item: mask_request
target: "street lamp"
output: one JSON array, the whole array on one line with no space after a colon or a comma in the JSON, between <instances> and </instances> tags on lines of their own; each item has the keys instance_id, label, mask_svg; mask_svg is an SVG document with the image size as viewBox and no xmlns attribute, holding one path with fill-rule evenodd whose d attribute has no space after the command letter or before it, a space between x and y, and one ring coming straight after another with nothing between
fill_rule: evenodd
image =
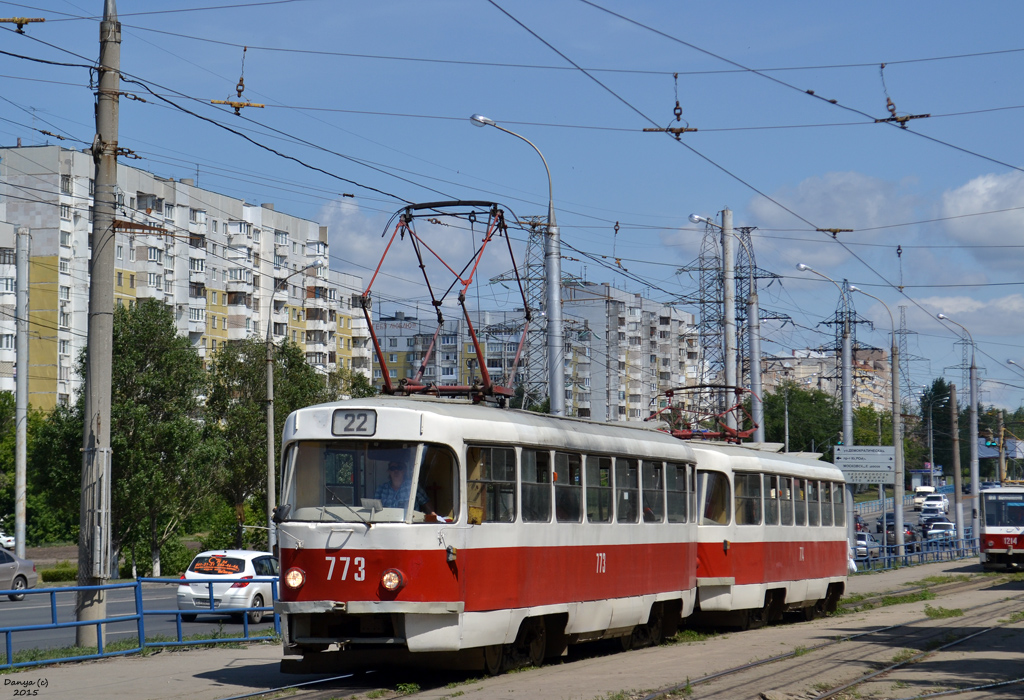
<instances>
[{"instance_id":1,"label":"street lamp","mask_svg":"<svg viewBox=\"0 0 1024 700\"><path fill-rule=\"evenodd\" d=\"M972 335L966 327L939 312L937 319L947 321L961 328L970 340L972 351L969 380L970 384L970 467L972 510L972 539L978 539L980 535L979 506L979 498L978 416L977 411L978 397L977 374L975 355L975 346Z\"/></svg>"},{"instance_id":2,"label":"street lamp","mask_svg":"<svg viewBox=\"0 0 1024 700\"><path fill-rule=\"evenodd\" d=\"M841 358L842 368L841 374L842 390L842 419L843 445L853 446L852 389L852 342L849 325L849 314L843 313L843 324ZM846 483L846 490L847 530L849 542L853 542L855 538L854 507L854 494L852 484ZM845 279L843 286L827 275L816 270L800 262L796 267L800 271L813 273L833 283L838 289L843 300L847 298L848 291Z\"/></svg>"},{"instance_id":3,"label":"street lamp","mask_svg":"<svg viewBox=\"0 0 1024 700\"><path fill-rule=\"evenodd\" d=\"M732 261L731 246L726 245L731 236L736 238L746 250L748 258L748 278L749 296L747 300L747 314L750 356L750 371L752 419L756 426L753 438L755 442L764 442L764 418L762 396L759 311L753 253L744 240L731 229L731 211L727 209L723 211L723 227L708 218L695 214L690 214L688 218L694 224L704 223L719 229L723 235L723 266L729 268L723 276L725 307L726 344L725 351L726 373L725 382L728 387L737 383L736 354L735 290L734 286L733 265L727 263Z\"/></svg>"},{"instance_id":4,"label":"street lamp","mask_svg":"<svg viewBox=\"0 0 1024 700\"><path fill-rule=\"evenodd\" d=\"M902 438L902 422L899 383L899 360L898 347L893 316L887 304L879 298L851 284L848 290L859 292L881 303L890 317L891 335L891 394L895 477L894 490L894 520L895 542L897 546L897 554L902 555L904 542L904 522L903 501L905 486L905 481Z\"/></svg>"},{"instance_id":5,"label":"street lamp","mask_svg":"<svg viewBox=\"0 0 1024 700\"><path fill-rule=\"evenodd\" d=\"M549 187L548 222L545 244L545 272L547 291L546 297L547 327L547 352L550 413L554 415L565 415L565 391L564 368L562 360L563 346L563 334L561 300L560 239L553 206L553 189L550 169L540 149L531 141L525 137L501 126L491 119L479 114L475 114L470 117L471 123L479 127L490 126L516 137L530 145L541 158L547 174Z\"/></svg>"},{"instance_id":6,"label":"street lamp","mask_svg":"<svg viewBox=\"0 0 1024 700\"><path fill-rule=\"evenodd\" d=\"M274 385L273 378L274 370L272 328L273 300L279 284L287 290L286 282L293 276L324 267L324 262L319 260L285 276L279 283L275 277L272 283L268 306L266 341L266 385L267 457L267 500L268 550L274 553L276 544L276 530L273 518L276 501L276 463L274 413Z\"/></svg>"}]
</instances>

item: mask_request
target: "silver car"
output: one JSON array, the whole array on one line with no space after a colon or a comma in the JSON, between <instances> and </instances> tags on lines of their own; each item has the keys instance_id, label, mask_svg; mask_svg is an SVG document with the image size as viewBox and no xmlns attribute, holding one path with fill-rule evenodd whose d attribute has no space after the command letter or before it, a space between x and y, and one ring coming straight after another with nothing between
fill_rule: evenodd
<instances>
[{"instance_id":1,"label":"silver car","mask_svg":"<svg viewBox=\"0 0 1024 700\"><path fill-rule=\"evenodd\" d=\"M191 611L181 615L183 621L194 621L198 614L230 614L240 620L242 613L227 611L248 608L272 607L274 603L272 581L278 580L279 568L277 559L271 553L248 550L216 550L201 553L195 557L183 576L177 592L177 609ZM255 624L262 621L265 611L255 610L248 612L249 623ZM235 581L209 582L214 579L236 579ZM188 583L184 582L197 579L202 582ZM211 609L211 586L213 602Z\"/></svg>"},{"instance_id":2,"label":"silver car","mask_svg":"<svg viewBox=\"0 0 1024 700\"><path fill-rule=\"evenodd\" d=\"M0 548L0 590L8 590L19 591L35 587L38 577L34 563L30 560L21 558L6 550ZM22 601L25 597L25 593L11 593L7 596L13 601Z\"/></svg>"}]
</instances>

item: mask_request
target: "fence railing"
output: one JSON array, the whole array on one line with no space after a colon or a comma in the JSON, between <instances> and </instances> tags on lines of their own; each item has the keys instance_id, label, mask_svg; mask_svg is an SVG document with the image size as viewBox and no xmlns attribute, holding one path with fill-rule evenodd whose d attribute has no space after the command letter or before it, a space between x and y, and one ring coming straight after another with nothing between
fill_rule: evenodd
<instances>
[{"instance_id":1,"label":"fence railing","mask_svg":"<svg viewBox=\"0 0 1024 700\"><path fill-rule=\"evenodd\" d=\"M266 580L221 577L214 579L189 579L188 584L204 584L208 586L209 607L196 607L189 609L145 609L142 584L182 585L183 580L178 578L140 578L132 582L117 583L94 586L70 586L57 588L8 590L0 591L0 596L13 594L49 598L49 621L44 623L12 626L0 626L0 633L3 637L5 655L0 670L74 661L79 661L138 653L145 648L271 640L280 635L280 617L272 611L278 595L278 582L275 578ZM14 638L18 633L96 626L97 645L96 652L19 662L14 661ZM111 591L133 588L134 611L128 614L110 616L96 620L60 622L58 618L58 596L69 596L76 601L79 591ZM242 636L185 639L182 627L182 615L193 616L198 614L221 614L240 615L242 619ZM213 588L215 584L237 584L269 583L271 587L271 600L264 606L220 608ZM137 644L110 652L105 626L117 623L136 623ZM171 641L146 638L146 616L170 616L175 616L176 638ZM273 635L250 628L249 614L254 612L270 613L273 617ZM45 653L46 649L34 651ZM261 632L259 637L252 632Z\"/></svg>"},{"instance_id":2,"label":"fence railing","mask_svg":"<svg viewBox=\"0 0 1024 700\"><path fill-rule=\"evenodd\" d=\"M901 554L898 545L880 545L866 548L866 555L854 557L859 571L874 570L882 570L928 563L961 559L978 556L979 552L978 540L969 535L962 539L928 539L905 543Z\"/></svg>"}]
</instances>

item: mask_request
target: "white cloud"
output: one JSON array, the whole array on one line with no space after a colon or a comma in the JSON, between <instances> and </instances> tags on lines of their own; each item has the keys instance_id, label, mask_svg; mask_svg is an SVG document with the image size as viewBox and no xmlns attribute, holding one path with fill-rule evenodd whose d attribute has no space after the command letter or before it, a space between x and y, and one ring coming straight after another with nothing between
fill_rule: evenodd
<instances>
[{"instance_id":1,"label":"white cloud","mask_svg":"<svg viewBox=\"0 0 1024 700\"><path fill-rule=\"evenodd\" d=\"M944 221L944 228L950 237L959 243L969 246L967 250L975 259L995 268L1010 269L1018 267L1022 262L1022 253L1019 249L1005 248L987 248L978 246L996 246L1021 243L1024 226L1024 173L1012 172L1003 174L990 174L977 177L957 189L945 192L942 199L942 217L963 217ZM975 216L984 212L1000 212L981 216Z\"/></svg>"}]
</instances>

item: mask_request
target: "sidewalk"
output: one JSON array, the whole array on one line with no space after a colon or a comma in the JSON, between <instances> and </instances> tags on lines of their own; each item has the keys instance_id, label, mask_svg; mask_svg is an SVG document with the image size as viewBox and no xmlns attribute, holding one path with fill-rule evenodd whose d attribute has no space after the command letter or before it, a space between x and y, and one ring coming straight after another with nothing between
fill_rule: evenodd
<instances>
[{"instance_id":1,"label":"sidewalk","mask_svg":"<svg viewBox=\"0 0 1024 700\"><path fill-rule=\"evenodd\" d=\"M3 676L4 689L14 691L13 682L33 683L23 687L40 689L37 697L58 700L87 700L118 697L142 700L171 700L181 698L192 700L219 700L256 692L268 688L296 684L325 677L317 676L282 675L278 670L282 652L280 644L263 643L237 648L209 647L201 650L181 651L166 650L146 656L135 655L88 662L38 667ZM929 576L952 575L981 571L976 559L936 563L871 574L850 577L847 592L853 594L896 590ZM657 648L634 653L630 660L631 666L645 659L655 660L659 655ZM584 664L609 669L606 659L592 659ZM813 624L833 625L831 617ZM631 668L628 675L635 676L640 669ZM537 679L548 676L542 669ZM615 673L625 673L627 669L618 669ZM784 628L769 628L778 632Z\"/></svg>"}]
</instances>

